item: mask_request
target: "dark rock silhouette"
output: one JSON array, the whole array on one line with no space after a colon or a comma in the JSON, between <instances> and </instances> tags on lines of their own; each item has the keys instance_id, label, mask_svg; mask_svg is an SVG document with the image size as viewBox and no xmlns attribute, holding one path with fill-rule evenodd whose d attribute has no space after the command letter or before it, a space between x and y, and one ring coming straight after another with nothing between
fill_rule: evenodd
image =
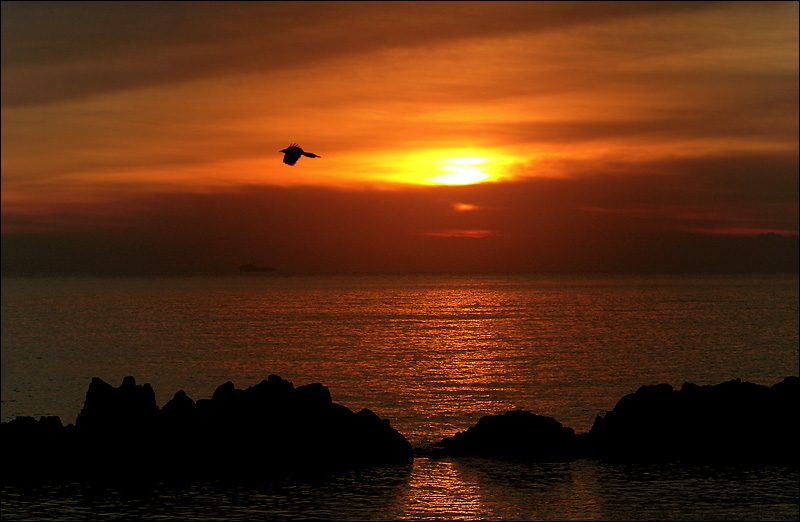
<instances>
[{"instance_id":1,"label":"dark rock silhouette","mask_svg":"<svg viewBox=\"0 0 800 522\"><path fill-rule=\"evenodd\" d=\"M800 405L800 377L789 377L770 387L742 381L738 379L715 385L700 386L685 382L679 391L666 384L643 386L634 393L624 396L606 416L597 418L588 434L589 448L592 454L608 459L647 461L677 460L711 462L767 462L800 463L797 440L800 440L800 426L797 412Z\"/></svg>"},{"instance_id":2,"label":"dark rock silhouette","mask_svg":"<svg viewBox=\"0 0 800 522\"><path fill-rule=\"evenodd\" d=\"M800 464L800 426L797 412L800 405L800 377L788 377L771 387L735 380L715 385L700 386L686 382L678 392L669 384L647 385L619 400L614 409L596 420L588 433L575 435L555 420L519 410L481 418L474 427L446 438L426 452L433 457L469 455L539 461L579 457L636 462L679 461L726 464L739 463L758 463Z\"/></svg>"},{"instance_id":3,"label":"dark rock silhouette","mask_svg":"<svg viewBox=\"0 0 800 522\"><path fill-rule=\"evenodd\" d=\"M149 384L136 385L134 377L129 376L124 378L122 383L117 389L98 378L93 378L89 386L83 408L76 420L75 424L79 432L89 434L101 436L112 435L117 433L146 432L151 431L156 428L159 420L159 410L153 389Z\"/></svg>"},{"instance_id":4,"label":"dark rock silhouette","mask_svg":"<svg viewBox=\"0 0 800 522\"><path fill-rule=\"evenodd\" d=\"M444 438L437 447L432 450L432 455L469 456L467 455L501 458L514 458L528 460L559 460L573 457L575 453L575 435L573 429L564 426L553 418L534 414L523 410L513 410L500 415L484 416L472 427L451 437Z\"/></svg>"},{"instance_id":5,"label":"dark rock silhouette","mask_svg":"<svg viewBox=\"0 0 800 522\"><path fill-rule=\"evenodd\" d=\"M64 426L58 416L42 417L38 421L31 416L23 416L0 424L0 439L3 443L3 467L0 476L3 484L36 481L62 481L71 479L67 466L78 460L75 456L77 451L75 425Z\"/></svg>"},{"instance_id":6,"label":"dark rock silhouette","mask_svg":"<svg viewBox=\"0 0 800 522\"><path fill-rule=\"evenodd\" d=\"M357 413L332 401L328 388L318 383L298 386L273 374L267 379L247 389L237 389L230 381L218 387L210 399L193 400L180 390L159 410L152 388L126 377L117 389L96 377L90 384L83 409L73 425L64 426L58 417L20 417L0 425L3 447L3 484L31 481L118 480L135 482L173 479L274 480L291 474L395 463L410 463L414 456L409 442L386 421L365 408ZM666 384L646 385L620 399L613 410L596 419L589 433L577 434L554 419L520 410L482 417L476 425L418 453L434 457L476 456L537 461L590 458L638 462L677 461L723 464L800 464L798 409L800 402L800 377L789 377L770 387L734 380L715 385L683 384L679 391Z\"/></svg>"},{"instance_id":7,"label":"dark rock silhouette","mask_svg":"<svg viewBox=\"0 0 800 522\"><path fill-rule=\"evenodd\" d=\"M83 408L74 425L64 427L58 417L47 417L37 421L30 417L20 417L2 425L2 435L5 448L3 482L48 479L127 480L131 481L194 478L262 480L282 477L290 474L394 463L409 463L413 457L410 443L386 421L365 408L357 413L332 401L328 388L318 383L298 387L274 374L257 385L241 391L229 381L219 387L210 399L194 401L181 390L159 410L152 388L148 384L136 385L133 377L126 377L120 387L115 388L98 378L92 379Z\"/></svg>"}]
</instances>

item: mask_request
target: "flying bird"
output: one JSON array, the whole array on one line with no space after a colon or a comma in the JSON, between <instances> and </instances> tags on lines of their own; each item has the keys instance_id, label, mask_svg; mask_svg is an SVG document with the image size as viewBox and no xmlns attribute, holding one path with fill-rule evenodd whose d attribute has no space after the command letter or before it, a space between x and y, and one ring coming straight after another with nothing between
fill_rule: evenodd
<instances>
[{"instance_id":1,"label":"flying bird","mask_svg":"<svg viewBox=\"0 0 800 522\"><path fill-rule=\"evenodd\" d=\"M322 157L312 153L303 151L296 143L292 143L290 146L280 151L284 154L283 162L291 166L295 164L301 155L311 158L315 158Z\"/></svg>"}]
</instances>

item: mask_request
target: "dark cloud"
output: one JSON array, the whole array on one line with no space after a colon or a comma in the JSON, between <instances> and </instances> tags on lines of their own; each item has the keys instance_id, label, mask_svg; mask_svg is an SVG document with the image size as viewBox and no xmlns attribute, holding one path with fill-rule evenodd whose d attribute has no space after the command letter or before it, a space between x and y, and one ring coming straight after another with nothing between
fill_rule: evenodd
<instances>
[{"instance_id":1,"label":"dark cloud","mask_svg":"<svg viewBox=\"0 0 800 522\"><path fill-rule=\"evenodd\" d=\"M470 2L457 5L447 2L72 2L2 2L2 106L7 107L51 102L106 92L202 78L232 71L261 73L288 68L308 68L344 56L397 47L424 47L447 41L528 32L539 32L638 14L707 9L702 3L664 2L584 2Z\"/></svg>"},{"instance_id":2,"label":"dark cloud","mask_svg":"<svg viewBox=\"0 0 800 522\"><path fill-rule=\"evenodd\" d=\"M691 174L683 176L602 177L578 179L547 179L448 187L418 187L401 190L359 191L312 187L248 187L221 194L167 194L122 201L114 207L133 209L109 219L97 216L97 227L75 222L50 227L46 233L27 230L3 234L3 273L234 273L239 265L249 263L274 266L283 272L354 271L469 271L512 270L587 271L797 270L797 235L731 236L723 232L742 223L761 223L764 235L773 230L797 230L797 212L788 215L782 206L772 215L747 215L762 207L751 203L758 198L776 206L791 205L792 198L769 190L744 197L755 181L737 182L712 206L699 206L695 195L710 178ZM469 213L456 210L455 203L476 205ZM13 216L3 215L4 226L10 224Z\"/></svg>"}]
</instances>

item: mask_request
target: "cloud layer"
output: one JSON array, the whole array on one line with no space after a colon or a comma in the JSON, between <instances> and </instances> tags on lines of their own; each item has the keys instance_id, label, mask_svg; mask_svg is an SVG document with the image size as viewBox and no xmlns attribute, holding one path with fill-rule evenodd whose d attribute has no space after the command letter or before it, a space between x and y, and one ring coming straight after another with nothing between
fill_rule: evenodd
<instances>
[{"instance_id":1,"label":"cloud layer","mask_svg":"<svg viewBox=\"0 0 800 522\"><path fill-rule=\"evenodd\" d=\"M365 2L41 3L7 2L2 4L2 215L4 272L59 271L225 272L247 262L277 265L290 270L661 270L757 268L765 264L744 248L764 234L781 234L796 242L798 231L798 3L574 2ZM459 187L427 186L439 163L460 155L484 155L495 165L488 183ZM277 152L295 140L324 158L287 168ZM796 257L782 254L774 265L796 267Z\"/></svg>"}]
</instances>

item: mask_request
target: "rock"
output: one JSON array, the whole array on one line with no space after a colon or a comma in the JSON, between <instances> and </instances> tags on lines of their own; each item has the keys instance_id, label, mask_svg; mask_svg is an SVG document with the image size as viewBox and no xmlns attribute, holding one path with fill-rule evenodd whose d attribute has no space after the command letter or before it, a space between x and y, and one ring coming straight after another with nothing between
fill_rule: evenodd
<instances>
[{"instance_id":1,"label":"rock","mask_svg":"<svg viewBox=\"0 0 800 522\"><path fill-rule=\"evenodd\" d=\"M42 417L38 420L25 415L0 424L0 438L3 442L3 461L2 484L38 482L43 475L59 480L66 478L68 474L65 460L75 453L74 436L74 425L64 427L58 416Z\"/></svg>"},{"instance_id":2,"label":"rock","mask_svg":"<svg viewBox=\"0 0 800 522\"><path fill-rule=\"evenodd\" d=\"M182 419L195 415L197 410L195 402L182 390L177 391L171 400L165 404L161 411L164 418L169 418Z\"/></svg>"},{"instance_id":3,"label":"rock","mask_svg":"<svg viewBox=\"0 0 800 522\"><path fill-rule=\"evenodd\" d=\"M329 389L318 383L298 387L274 374L255 386L240 391L229 381L217 388L211 398L194 401L181 390L162 408L158 408L150 385L137 385L132 377L126 377L117 389L96 377L91 381L84 406L74 426L62 427L60 419L20 417L2 425L4 446L12 450L4 461L3 483L22 479L157 481L167 479L234 478L238 480L271 479L292 473L395 463L410 463L413 457L411 445L389 423L368 410L355 413L344 406L332 402Z\"/></svg>"},{"instance_id":4,"label":"rock","mask_svg":"<svg viewBox=\"0 0 800 522\"><path fill-rule=\"evenodd\" d=\"M91 381L83 409L73 425L64 426L58 417L19 417L0 426L3 443L3 483L50 480L143 481L217 479L272 480L292 473L410 462L414 458L410 443L385 420L366 408L357 413L332 401L329 389L318 382L298 387L273 374L255 386L239 390L230 381L218 387L210 399L191 400L181 389L159 410L152 388L127 376L117 389L98 378ZM620 399L612 411L596 419L589 433L577 434L554 419L520 410L482 417L473 427L441 440L429 456L476 456L544 461L584 457L629 461L679 461L731 464L800 464L798 413L800 377L789 377L770 387L734 380L715 385L684 383L678 391L668 384L646 385Z\"/></svg>"},{"instance_id":5,"label":"rock","mask_svg":"<svg viewBox=\"0 0 800 522\"><path fill-rule=\"evenodd\" d=\"M588 435L589 444L593 455L609 459L632 461L654 461L675 460L725 463L742 462L763 462L798 463L798 423L797 408L800 397L800 378L789 377L771 387L745 382L738 379L715 385L700 386L686 382L678 392L667 385L645 386L619 400L613 410L596 419Z\"/></svg>"},{"instance_id":6,"label":"rock","mask_svg":"<svg viewBox=\"0 0 800 522\"><path fill-rule=\"evenodd\" d=\"M313 383L307 385L301 386L296 389L294 395L295 407L309 411L323 411L331 405L332 401L328 388L318 383Z\"/></svg>"},{"instance_id":7,"label":"rock","mask_svg":"<svg viewBox=\"0 0 800 522\"><path fill-rule=\"evenodd\" d=\"M668 384L646 385L620 399L612 410L603 417L597 417L589 433L577 434L554 419L519 410L481 418L475 426L444 439L431 449L422 451L431 456L478 456L527 460L557 460L583 457L633 462L678 461L727 464L751 464L774 463L800 465L798 409L800 402L800 377L788 377L771 387L754 384L737 379L719 384L701 386L685 382L678 391Z\"/></svg>"},{"instance_id":8,"label":"rock","mask_svg":"<svg viewBox=\"0 0 800 522\"><path fill-rule=\"evenodd\" d=\"M136 386L134 377L129 376L125 378L119 388L115 388L98 378L93 378L90 384L83 407L75 422L76 428L83 433L92 433L102 436L115 433L129 433L133 431L145 431L151 429L159 420L159 410L152 387L148 384Z\"/></svg>"},{"instance_id":9,"label":"rock","mask_svg":"<svg viewBox=\"0 0 800 522\"><path fill-rule=\"evenodd\" d=\"M500 415L483 416L475 426L442 440L434 451L434 456L476 456L530 460L559 460L574 457L576 444L574 431L552 418L535 414L522 410L513 410Z\"/></svg>"}]
</instances>

